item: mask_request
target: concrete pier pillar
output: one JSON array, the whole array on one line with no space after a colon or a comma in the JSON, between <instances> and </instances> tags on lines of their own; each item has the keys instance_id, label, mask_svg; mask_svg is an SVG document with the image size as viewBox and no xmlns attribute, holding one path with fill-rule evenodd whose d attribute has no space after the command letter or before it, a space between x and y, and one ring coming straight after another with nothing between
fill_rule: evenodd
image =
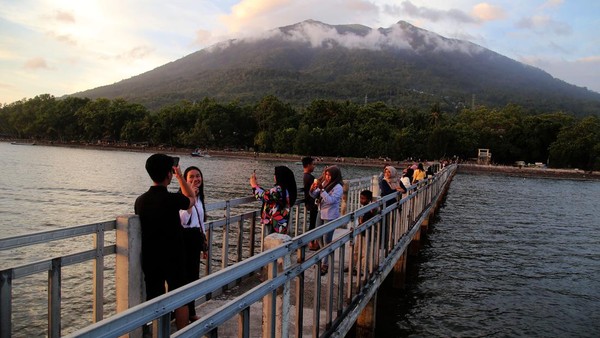
<instances>
[{"instance_id":1,"label":"concrete pier pillar","mask_svg":"<svg viewBox=\"0 0 600 338\"><path fill-rule=\"evenodd\" d=\"M288 281L283 288L277 289L277 295L274 301L272 293L263 298L263 314L262 323L263 330L262 337L272 337L271 330L275 328L275 338L285 338L289 337L289 327L291 307L291 291L290 284ZM264 251L283 245L293 240L290 236L277 233L273 233L264 238ZM266 277L270 280L291 266L291 258L289 254L282 258L278 259L276 272L272 263L266 269ZM273 312L275 312L275 323L273 323Z\"/></svg>"},{"instance_id":2,"label":"concrete pier pillar","mask_svg":"<svg viewBox=\"0 0 600 338\"><path fill-rule=\"evenodd\" d=\"M392 272L393 274L393 288L398 289L404 289L405 286L406 274L407 254L405 251L401 256L396 263Z\"/></svg>"},{"instance_id":3,"label":"concrete pier pillar","mask_svg":"<svg viewBox=\"0 0 600 338\"><path fill-rule=\"evenodd\" d=\"M421 233L420 228L418 232L417 230L415 234L413 237L411 242L408 247L408 251L409 255L414 256L418 255L418 253L421 247Z\"/></svg>"},{"instance_id":4,"label":"concrete pier pillar","mask_svg":"<svg viewBox=\"0 0 600 338\"><path fill-rule=\"evenodd\" d=\"M426 217L425 218L421 224L420 229L422 233L422 234L426 234L428 230L429 224L429 220L431 213Z\"/></svg>"},{"instance_id":5,"label":"concrete pier pillar","mask_svg":"<svg viewBox=\"0 0 600 338\"><path fill-rule=\"evenodd\" d=\"M117 217L116 223L116 269L115 273L116 281L116 309L117 313L124 311L143 302L145 298L144 280L141 265L141 224L138 215L125 215ZM138 329L124 337L142 337L142 329Z\"/></svg>"},{"instance_id":6,"label":"concrete pier pillar","mask_svg":"<svg viewBox=\"0 0 600 338\"><path fill-rule=\"evenodd\" d=\"M367 304L357 319L356 324L356 338L371 338L375 337L376 319L377 293L375 293L371 299Z\"/></svg>"}]
</instances>

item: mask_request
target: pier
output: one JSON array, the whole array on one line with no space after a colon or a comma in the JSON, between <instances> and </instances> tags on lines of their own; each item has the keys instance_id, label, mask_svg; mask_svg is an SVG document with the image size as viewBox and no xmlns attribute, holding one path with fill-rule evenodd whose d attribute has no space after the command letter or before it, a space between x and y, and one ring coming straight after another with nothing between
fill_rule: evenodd
<instances>
[{"instance_id":1,"label":"pier","mask_svg":"<svg viewBox=\"0 0 600 338\"><path fill-rule=\"evenodd\" d=\"M125 215L111 221L0 239L0 251L17 249L59 240L76 240L82 236L91 236L94 244L89 250L10 267L0 271L0 338L16 336L19 332L13 332L12 300L13 282L30 275L47 273L48 319L46 335L50 337L63 337L61 299L62 271L64 267L89 262L93 263L93 275L90 284L94 291L89 303L93 310L93 324L65 332L68 337L116 337L126 335L137 337L149 335L160 337L234 337L345 337L352 329L357 337L373 336L376 320L376 299L386 278L393 278L393 287L402 287L407 258L418 250L422 232L426 231L430 217L438 209L457 167L452 165L438 171L426 180L410 187L406 194L395 194L378 198L373 203L361 208L358 202L360 191L369 189L379 196L376 176L345 181L341 217L310 231L306 231L308 218L301 198L293 209L288 236L275 234L267 235L260 225L260 206L253 197L249 197L209 204L206 209L213 215L221 211L224 216L207 223L210 245L208 259L203 260L202 279L144 303L143 284L140 260L141 240L139 219L134 215ZM177 332L172 328L170 314L175 309L195 299L200 319ZM106 317L105 283L114 284L116 296L114 314ZM307 244L331 231L335 232L333 242L317 251L309 251ZM114 256L115 264L114 280L106 281L105 260ZM358 218L374 208L377 215L361 225ZM331 262L328 273L321 276L320 267L325 258Z\"/></svg>"}]
</instances>

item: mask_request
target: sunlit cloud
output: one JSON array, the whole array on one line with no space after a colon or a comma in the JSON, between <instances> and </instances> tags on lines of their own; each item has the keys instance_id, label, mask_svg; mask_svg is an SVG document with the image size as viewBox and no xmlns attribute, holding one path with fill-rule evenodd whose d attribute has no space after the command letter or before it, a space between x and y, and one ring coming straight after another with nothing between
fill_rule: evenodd
<instances>
[{"instance_id":1,"label":"sunlit cloud","mask_svg":"<svg viewBox=\"0 0 600 338\"><path fill-rule=\"evenodd\" d=\"M154 50L154 49L148 46L138 46L126 51L126 52L116 56L117 59L124 60L128 62L129 62L144 58L151 54Z\"/></svg>"},{"instance_id":2,"label":"sunlit cloud","mask_svg":"<svg viewBox=\"0 0 600 338\"><path fill-rule=\"evenodd\" d=\"M600 55L596 56L591 56L577 59L578 62L589 63L600 63Z\"/></svg>"},{"instance_id":3,"label":"sunlit cloud","mask_svg":"<svg viewBox=\"0 0 600 338\"><path fill-rule=\"evenodd\" d=\"M427 7L414 5L411 1L404 1L399 5L383 5L383 11L391 15L395 15L400 17L407 16L419 19L425 19L432 22L444 21L445 20L467 23L474 23L476 20L466 12L456 9L443 10Z\"/></svg>"},{"instance_id":4,"label":"sunlit cloud","mask_svg":"<svg viewBox=\"0 0 600 338\"><path fill-rule=\"evenodd\" d=\"M243 0L232 7L230 14L220 16L219 20L227 29L230 34L236 37L244 37L269 30L276 27L285 26L311 19L332 24L375 24L379 19L380 8L371 1L359 0L337 0L333 1L315 0L292 1L288 0L269 0L265 1L253 0Z\"/></svg>"},{"instance_id":5,"label":"sunlit cloud","mask_svg":"<svg viewBox=\"0 0 600 338\"><path fill-rule=\"evenodd\" d=\"M477 18L481 21L490 21L499 20L505 18L506 14L502 8L494 6L488 3L481 3L476 5L475 5L472 12L473 16Z\"/></svg>"},{"instance_id":6,"label":"sunlit cloud","mask_svg":"<svg viewBox=\"0 0 600 338\"><path fill-rule=\"evenodd\" d=\"M55 40L69 45L74 46L78 44L76 39L72 36L68 34L57 34L54 32L48 32L47 35Z\"/></svg>"},{"instance_id":7,"label":"sunlit cloud","mask_svg":"<svg viewBox=\"0 0 600 338\"><path fill-rule=\"evenodd\" d=\"M64 11L57 10L55 13L54 18L55 19L58 21L66 23L75 23L75 18L73 14L68 12Z\"/></svg>"},{"instance_id":8,"label":"sunlit cloud","mask_svg":"<svg viewBox=\"0 0 600 338\"><path fill-rule=\"evenodd\" d=\"M199 45L206 45L206 44L211 42L212 34L210 31L202 29L198 29L195 33L195 38L193 42L194 44Z\"/></svg>"},{"instance_id":9,"label":"sunlit cloud","mask_svg":"<svg viewBox=\"0 0 600 338\"><path fill-rule=\"evenodd\" d=\"M26 69L30 70L45 69L50 69L50 68L47 63L46 60L40 57L36 57L26 61L23 67Z\"/></svg>"}]
</instances>

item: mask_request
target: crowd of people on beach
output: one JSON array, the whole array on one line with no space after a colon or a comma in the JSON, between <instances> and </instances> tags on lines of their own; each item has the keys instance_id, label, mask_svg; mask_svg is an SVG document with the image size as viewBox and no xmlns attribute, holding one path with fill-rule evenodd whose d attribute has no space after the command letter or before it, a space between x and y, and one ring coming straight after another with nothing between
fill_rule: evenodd
<instances>
[{"instance_id":1,"label":"crowd of people on beach","mask_svg":"<svg viewBox=\"0 0 600 338\"><path fill-rule=\"evenodd\" d=\"M142 261L147 301L199 279L200 260L205 257L209 247L206 225L207 217L205 205L204 182L202 171L198 167L190 166L182 172L178 163L179 158L160 153L151 155L147 160L145 167L153 183L149 190L136 199L134 209L140 219L142 231ZM319 177L313 176L316 160L311 157L302 157L304 202L309 218L308 231L340 217L340 209L343 192L343 181L341 169L335 165L327 166ZM261 223L267 233L288 234L290 212L296 201L298 190L293 172L287 166L275 166L274 171L274 185L269 188L259 185L255 171L251 175L249 181L254 197L262 202ZM393 166L387 165L379 176L380 197L395 193L407 194L407 188L427 178L431 173L424 170L423 163L404 168L401 177ZM174 311L175 325L179 329L199 319L193 301ZM319 240L309 243L308 249L315 251L332 242L334 233L330 231ZM373 201L373 194L369 189L360 193L360 202L364 207ZM179 191L175 193L166 190L174 176L179 184ZM328 274L329 262L327 258L320 265L321 275ZM376 214L374 208L358 221L365 222Z\"/></svg>"}]
</instances>

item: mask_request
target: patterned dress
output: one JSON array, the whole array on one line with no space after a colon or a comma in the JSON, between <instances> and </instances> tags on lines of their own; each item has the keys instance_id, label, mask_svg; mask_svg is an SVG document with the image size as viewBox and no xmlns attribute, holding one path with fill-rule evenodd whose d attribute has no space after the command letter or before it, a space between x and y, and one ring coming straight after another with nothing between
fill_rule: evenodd
<instances>
[{"instance_id":1,"label":"patterned dress","mask_svg":"<svg viewBox=\"0 0 600 338\"><path fill-rule=\"evenodd\" d=\"M286 194L286 198L285 203L282 203L283 195L282 189L280 186L276 186L267 191L259 187L253 189L255 198L263 202L261 217L261 224L270 225L274 231L278 233L287 234L290 209L289 194Z\"/></svg>"}]
</instances>

